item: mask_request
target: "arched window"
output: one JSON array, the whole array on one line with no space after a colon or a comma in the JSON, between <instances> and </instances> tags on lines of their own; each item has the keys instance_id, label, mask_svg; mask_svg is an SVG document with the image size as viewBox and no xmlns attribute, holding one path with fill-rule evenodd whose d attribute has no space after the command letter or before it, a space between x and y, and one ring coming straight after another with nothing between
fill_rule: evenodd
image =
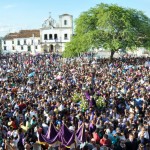
<instances>
[{"instance_id":1,"label":"arched window","mask_svg":"<svg viewBox=\"0 0 150 150\"><path fill-rule=\"evenodd\" d=\"M53 38L52 34L49 34L49 40L52 40Z\"/></svg>"},{"instance_id":2,"label":"arched window","mask_svg":"<svg viewBox=\"0 0 150 150\"><path fill-rule=\"evenodd\" d=\"M44 40L48 40L47 34L44 34Z\"/></svg>"},{"instance_id":3,"label":"arched window","mask_svg":"<svg viewBox=\"0 0 150 150\"><path fill-rule=\"evenodd\" d=\"M52 45L50 45L50 52L53 52L54 48L54 46Z\"/></svg>"},{"instance_id":4,"label":"arched window","mask_svg":"<svg viewBox=\"0 0 150 150\"><path fill-rule=\"evenodd\" d=\"M57 34L54 34L54 39L57 40L58 38Z\"/></svg>"}]
</instances>

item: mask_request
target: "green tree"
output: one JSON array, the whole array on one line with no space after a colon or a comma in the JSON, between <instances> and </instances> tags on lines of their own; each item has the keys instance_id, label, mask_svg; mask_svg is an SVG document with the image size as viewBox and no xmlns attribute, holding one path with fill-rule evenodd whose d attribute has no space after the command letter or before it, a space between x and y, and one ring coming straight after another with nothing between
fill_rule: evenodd
<instances>
[{"instance_id":1,"label":"green tree","mask_svg":"<svg viewBox=\"0 0 150 150\"><path fill-rule=\"evenodd\" d=\"M88 10L88 11L81 13L81 15L76 19L75 24L75 36L72 37L71 42L67 43L63 55L65 57L71 57L76 56L80 53L85 52L92 48L92 47L97 48L102 47L107 50L111 51L111 55L110 58L112 59L115 52L119 50L120 49L128 49L132 50L136 48L137 47L142 47L149 48L150 46L150 18L147 17L143 12L133 9L120 7L114 4L110 5L101 3L95 7Z\"/></svg>"}]
</instances>

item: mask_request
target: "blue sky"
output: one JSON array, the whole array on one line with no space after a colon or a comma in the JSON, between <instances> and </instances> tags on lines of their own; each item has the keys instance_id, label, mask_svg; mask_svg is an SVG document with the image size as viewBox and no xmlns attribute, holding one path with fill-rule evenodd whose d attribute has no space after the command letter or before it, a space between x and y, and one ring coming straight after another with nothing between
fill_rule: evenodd
<instances>
[{"instance_id":1,"label":"blue sky","mask_svg":"<svg viewBox=\"0 0 150 150\"><path fill-rule=\"evenodd\" d=\"M44 20L49 16L49 12L51 12L51 16L56 20L58 19L58 16L64 13L68 13L72 15L73 15L74 19L78 17L79 16L81 12L86 11L92 7L93 7L102 2L104 3L113 4L118 4L119 6L130 7L128 8L133 8L144 11L146 15L150 17L150 0L0 0L0 36L3 36L10 32L14 32L23 29L36 29L40 28Z\"/></svg>"}]
</instances>

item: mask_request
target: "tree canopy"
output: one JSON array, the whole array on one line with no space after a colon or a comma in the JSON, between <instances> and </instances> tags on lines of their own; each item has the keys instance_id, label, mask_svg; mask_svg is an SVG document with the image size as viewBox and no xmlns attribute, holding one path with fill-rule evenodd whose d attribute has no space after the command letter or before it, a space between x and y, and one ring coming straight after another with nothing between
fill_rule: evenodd
<instances>
[{"instance_id":1,"label":"tree canopy","mask_svg":"<svg viewBox=\"0 0 150 150\"><path fill-rule=\"evenodd\" d=\"M107 50L111 50L111 57L112 59L114 53L120 49L129 49L131 50L136 48L137 47L141 47L150 48L150 18L148 18L142 11L134 10L136 9L124 8L114 4L110 5L101 3L95 7L88 10L88 11L81 13L81 15L76 19L75 24L75 29L74 33L75 33L70 42L66 44L65 50L63 54L64 57L71 57L76 56L80 53L85 52L92 48L92 47L97 48L102 47Z\"/></svg>"}]
</instances>

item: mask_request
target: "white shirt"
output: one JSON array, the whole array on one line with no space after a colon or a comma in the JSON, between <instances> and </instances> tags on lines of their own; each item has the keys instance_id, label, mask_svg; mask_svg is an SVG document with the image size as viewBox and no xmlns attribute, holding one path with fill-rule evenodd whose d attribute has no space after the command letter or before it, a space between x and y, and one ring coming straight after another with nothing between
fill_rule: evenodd
<instances>
[{"instance_id":1,"label":"white shirt","mask_svg":"<svg viewBox=\"0 0 150 150\"><path fill-rule=\"evenodd\" d=\"M61 104L58 108L59 112L60 111L64 110L64 106Z\"/></svg>"},{"instance_id":2,"label":"white shirt","mask_svg":"<svg viewBox=\"0 0 150 150\"><path fill-rule=\"evenodd\" d=\"M42 126L43 128L44 133L45 135L48 129L48 125L44 123L42 123Z\"/></svg>"},{"instance_id":3,"label":"white shirt","mask_svg":"<svg viewBox=\"0 0 150 150\"><path fill-rule=\"evenodd\" d=\"M48 113L46 113L45 109L44 111L44 116L48 117Z\"/></svg>"},{"instance_id":4,"label":"white shirt","mask_svg":"<svg viewBox=\"0 0 150 150\"><path fill-rule=\"evenodd\" d=\"M15 104L14 109L19 109L19 108L18 104Z\"/></svg>"},{"instance_id":5,"label":"white shirt","mask_svg":"<svg viewBox=\"0 0 150 150\"><path fill-rule=\"evenodd\" d=\"M33 116L37 117L37 113L34 111L30 111L30 115L31 119Z\"/></svg>"},{"instance_id":6,"label":"white shirt","mask_svg":"<svg viewBox=\"0 0 150 150\"><path fill-rule=\"evenodd\" d=\"M14 139L13 142L13 146L18 149L17 146L19 139L17 138L18 139Z\"/></svg>"},{"instance_id":7,"label":"white shirt","mask_svg":"<svg viewBox=\"0 0 150 150\"><path fill-rule=\"evenodd\" d=\"M149 134L146 130L144 133L144 137L145 139L149 139ZM142 133L141 130L138 134L139 139Z\"/></svg>"}]
</instances>

